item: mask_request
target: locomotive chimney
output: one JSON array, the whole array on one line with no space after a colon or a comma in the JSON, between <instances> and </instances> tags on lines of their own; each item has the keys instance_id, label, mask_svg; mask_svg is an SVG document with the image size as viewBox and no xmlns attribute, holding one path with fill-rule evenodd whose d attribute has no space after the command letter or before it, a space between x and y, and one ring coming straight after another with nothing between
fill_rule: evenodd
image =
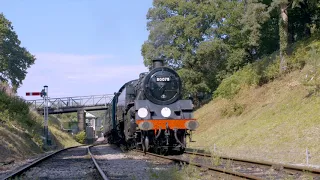
<instances>
[{"instance_id":1,"label":"locomotive chimney","mask_svg":"<svg viewBox=\"0 0 320 180\"><path fill-rule=\"evenodd\" d=\"M162 59L154 59L153 62L153 68L156 68L164 66L164 60Z\"/></svg>"}]
</instances>

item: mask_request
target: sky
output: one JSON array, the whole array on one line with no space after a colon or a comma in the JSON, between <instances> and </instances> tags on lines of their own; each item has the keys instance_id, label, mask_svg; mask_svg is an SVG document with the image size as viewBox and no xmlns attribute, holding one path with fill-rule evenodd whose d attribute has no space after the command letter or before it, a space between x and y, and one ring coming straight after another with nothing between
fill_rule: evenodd
<instances>
[{"instance_id":1,"label":"sky","mask_svg":"<svg viewBox=\"0 0 320 180\"><path fill-rule=\"evenodd\" d=\"M143 58L141 55L141 46L148 37L146 13L152 5L152 0L126 1L96 0L56 0L52 1L34 0L29 1L25 0L0 0L0 10L12 23L14 30L17 34L22 46L27 48L27 50L37 58L34 65L29 68L26 77L18 91L18 95L28 100L37 99L41 97L33 96L26 96L25 92L40 92L46 84L48 86L49 98L111 94L119 90L122 85L130 80L137 79L140 73L148 71L143 62Z\"/></svg>"}]
</instances>

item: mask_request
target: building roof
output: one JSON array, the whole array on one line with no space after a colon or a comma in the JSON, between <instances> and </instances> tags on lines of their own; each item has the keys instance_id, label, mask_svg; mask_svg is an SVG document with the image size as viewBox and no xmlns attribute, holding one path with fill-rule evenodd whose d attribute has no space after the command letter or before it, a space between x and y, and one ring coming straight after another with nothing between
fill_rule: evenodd
<instances>
[{"instance_id":1,"label":"building roof","mask_svg":"<svg viewBox=\"0 0 320 180\"><path fill-rule=\"evenodd\" d=\"M85 110L86 116L86 118L95 118L97 117L92 114L86 111Z\"/></svg>"}]
</instances>

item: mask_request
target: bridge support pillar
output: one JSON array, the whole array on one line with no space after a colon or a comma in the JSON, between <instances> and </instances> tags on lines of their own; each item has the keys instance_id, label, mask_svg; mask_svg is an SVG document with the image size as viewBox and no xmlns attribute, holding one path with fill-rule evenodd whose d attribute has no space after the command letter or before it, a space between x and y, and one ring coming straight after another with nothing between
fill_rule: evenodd
<instances>
[{"instance_id":1,"label":"bridge support pillar","mask_svg":"<svg viewBox=\"0 0 320 180\"><path fill-rule=\"evenodd\" d=\"M83 131L84 130L85 132L86 128L85 121L85 116L86 114L83 109L79 110L77 112L78 121L78 125L79 131Z\"/></svg>"}]
</instances>

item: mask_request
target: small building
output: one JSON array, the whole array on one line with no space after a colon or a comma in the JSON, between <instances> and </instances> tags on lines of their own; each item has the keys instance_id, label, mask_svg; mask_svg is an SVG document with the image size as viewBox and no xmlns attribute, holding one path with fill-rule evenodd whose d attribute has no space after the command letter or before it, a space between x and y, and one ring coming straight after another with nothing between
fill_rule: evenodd
<instances>
[{"instance_id":1,"label":"small building","mask_svg":"<svg viewBox=\"0 0 320 180\"><path fill-rule=\"evenodd\" d=\"M87 137L96 138L98 138L102 136L101 133L102 121L92 114L85 111L86 113L86 126L88 131L87 132ZM91 129L93 130L90 130Z\"/></svg>"}]
</instances>

